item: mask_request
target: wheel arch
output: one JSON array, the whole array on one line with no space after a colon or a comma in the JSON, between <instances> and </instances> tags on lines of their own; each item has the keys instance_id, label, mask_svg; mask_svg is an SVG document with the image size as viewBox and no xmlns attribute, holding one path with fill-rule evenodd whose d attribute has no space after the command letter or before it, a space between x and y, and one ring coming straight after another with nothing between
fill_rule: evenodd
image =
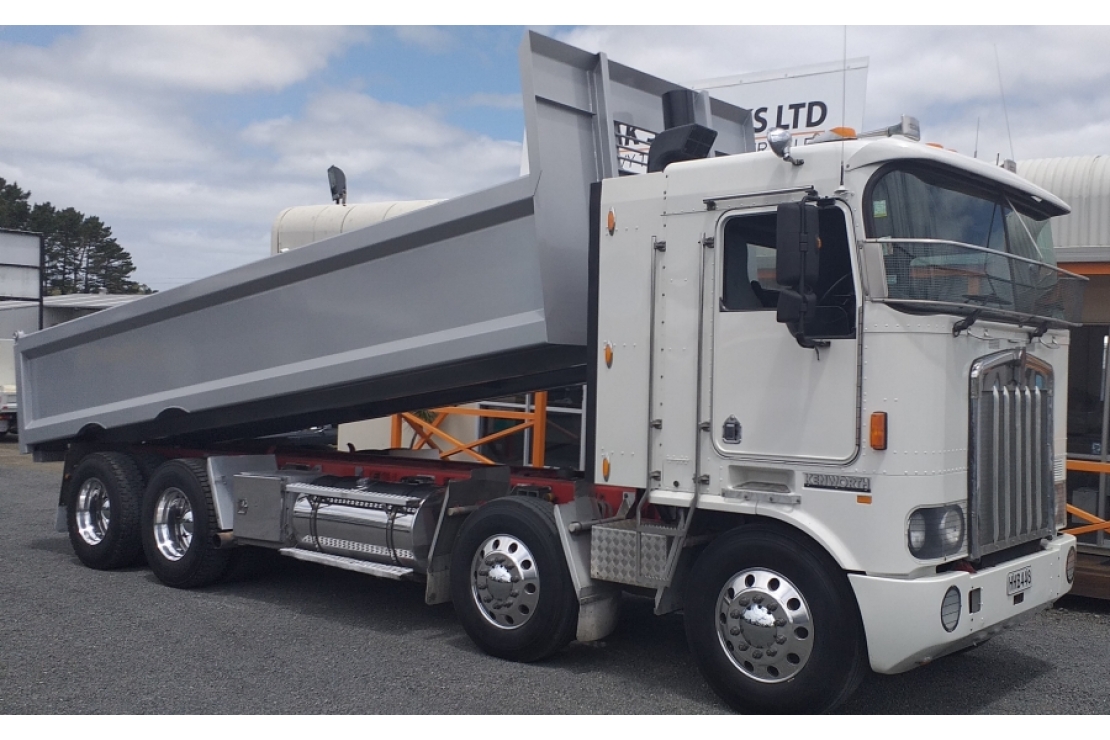
<instances>
[{"instance_id":1,"label":"wheel arch","mask_svg":"<svg viewBox=\"0 0 1110 740\"><path fill-rule=\"evenodd\" d=\"M734 520L729 526L721 528L729 529L751 523L762 522L778 528L792 536L803 536L824 552L829 557L845 572L863 572L864 568L851 545L829 525L826 518L818 516L816 512L804 510L804 505L758 504L753 512L712 512L719 518ZM698 512L702 517L709 512Z\"/></svg>"}]
</instances>

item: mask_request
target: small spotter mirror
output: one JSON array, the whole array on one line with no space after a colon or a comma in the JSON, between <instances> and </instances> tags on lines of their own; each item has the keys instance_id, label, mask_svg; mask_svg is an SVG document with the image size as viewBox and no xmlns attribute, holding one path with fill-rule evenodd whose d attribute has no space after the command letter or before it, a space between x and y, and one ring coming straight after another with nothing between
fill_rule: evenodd
<instances>
[{"instance_id":1,"label":"small spotter mirror","mask_svg":"<svg viewBox=\"0 0 1110 740\"><path fill-rule=\"evenodd\" d=\"M768 144L774 153L785 161L797 166L803 165L804 160L793 158L790 153L793 138L791 133L786 128L775 128L768 133L767 138Z\"/></svg>"}]
</instances>

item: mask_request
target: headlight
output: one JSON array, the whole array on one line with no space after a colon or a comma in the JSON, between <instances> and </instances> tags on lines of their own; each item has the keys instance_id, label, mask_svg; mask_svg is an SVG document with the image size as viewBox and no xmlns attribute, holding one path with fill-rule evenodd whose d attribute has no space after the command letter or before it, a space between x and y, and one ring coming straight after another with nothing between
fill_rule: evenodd
<instances>
[{"instance_id":1,"label":"headlight","mask_svg":"<svg viewBox=\"0 0 1110 740\"><path fill-rule=\"evenodd\" d=\"M926 520L924 514L919 510L912 513L909 520L908 529L908 541L911 552L917 552L921 551L925 544L927 538L926 533Z\"/></svg>"},{"instance_id":2,"label":"headlight","mask_svg":"<svg viewBox=\"0 0 1110 740\"><path fill-rule=\"evenodd\" d=\"M960 552L964 548L966 537L965 515L961 505L948 505L936 507L925 507L914 510L910 515L907 524L907 545L914 558L924 560L950 556Z\"/></svg>"},{"instance_id":3,"label":"headlight","mask_svg":"<svg viewBox=\"0 0 1110 740\"><path fill-rule=\"evenodd\" d=\"M964 538L964 520L962 511L956 507L948 507L942 515L940 522L940 537L946 554L959 548Z\"/></svg>"}]
</instances>

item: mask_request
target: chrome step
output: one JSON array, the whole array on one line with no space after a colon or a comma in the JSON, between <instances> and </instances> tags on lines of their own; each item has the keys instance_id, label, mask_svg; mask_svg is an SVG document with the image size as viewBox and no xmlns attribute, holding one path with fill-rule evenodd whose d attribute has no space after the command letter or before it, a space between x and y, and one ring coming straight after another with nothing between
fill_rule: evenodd
<instances>
[{"instance_id":1,"label":"chrome step","mask_svg":"<svg viewBox=\"0 0 1110 740\"><path fill-rule=\"evenodd\" d=\"M410 576L414 573L414 569L407 567L375 563L348 557L295 548L283 548L278 551L283 555L300 560L321 564L388 579L403 580Z\"/></svg>"}]
</instances>

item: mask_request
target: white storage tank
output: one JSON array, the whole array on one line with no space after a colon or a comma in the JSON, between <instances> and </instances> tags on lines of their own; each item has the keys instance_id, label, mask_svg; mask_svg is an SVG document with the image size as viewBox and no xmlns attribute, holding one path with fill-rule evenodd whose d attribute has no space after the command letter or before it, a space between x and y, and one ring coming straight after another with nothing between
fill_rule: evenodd
<instances>
[{"instance_id":1,"label":"white storage tank","mask_svg":"<svg viewBox=\"0 0 1110 740\"><path fill-rule=\"evenodd\" d=\"M366 227L440 202L439 200L415 200L345 205L319 205L290 207L282 210L273 223L271 238L271 254L276 254L298 248L334 236Z\"/></svg>"}]
</instances>

